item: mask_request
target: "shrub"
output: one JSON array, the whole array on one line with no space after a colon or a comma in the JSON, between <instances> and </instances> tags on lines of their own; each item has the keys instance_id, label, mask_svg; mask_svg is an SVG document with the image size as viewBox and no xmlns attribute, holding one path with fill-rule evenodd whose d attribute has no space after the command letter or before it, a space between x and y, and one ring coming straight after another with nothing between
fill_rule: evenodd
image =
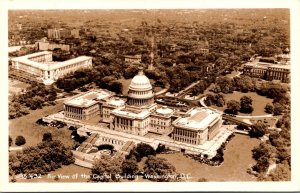
<instances>
[{"instance_id":1,"label":"shrub","mask_svg":"<svg viewBox=\"0 0 300 193\"><path fill-rule=\"evenodd\" d=\"M52 134L48 132L47 132L43 134L43 138L42 141L52 141Z\"/></svg>"},{"instance_id":2,"label":"shrub","mask_svg":"<svg viewBox=\"0 0 300 193\"><path fill-rule=\"evenodd\" d=\"M13 142L11 137L9 135L9 148L12 144L12 142Z\"/></svg>"},{"instance_id":3,"label":"shrub","mask_svg":"<svg viewBox=\"0 0 300 193\"><path fill-rule=\"evenodd\" d=\"M24 145L26 143L26 139L22 136L17 136L15 140L15 144L18 146Z\"/></svg>"}]
</instances>

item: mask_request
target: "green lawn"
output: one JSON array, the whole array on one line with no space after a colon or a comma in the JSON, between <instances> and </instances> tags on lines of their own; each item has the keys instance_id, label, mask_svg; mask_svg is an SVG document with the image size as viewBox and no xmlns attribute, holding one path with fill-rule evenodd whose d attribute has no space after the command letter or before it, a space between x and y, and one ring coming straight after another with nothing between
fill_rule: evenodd
<instances>
[{"instance_id":1,"label":"green lawn","mask_svg":"<svg viewBox=\"0 0 300 193\"><path fill-rule=\"evenodd\" d=\"M41 142L43 134L46 132L51 132L52 134L53 139L57 139L62 141L65 145L70 145L74 144L70 136L71 132L66 127L59 129L55 128L57 127L52 127L42 126L35 123L38 119L43 117L44 116L55 113L63 109L63 104L64 103L60 102L54 106L49 106L34 111L30 111L30 114L16 119L9 120L9 135L12 137L13 141L13 147L16 136L20 135L24 136L26 140L26 144L23 147L35 145L40 142Z\"/></svg>"},{"instance_id":2,"label":"green lawn","mask_svg":"<svg viewBox=\"0 0 300 193\"><path fill-rule=\"evenodd\" d=\"M240 98L243 96L247 96L251 97L253 101L252 104L252 105L254 109L252 113L253 116L259 115L263 115L268 114L264 112L264 108L267 103L273 104L272 103L273 99L270 99L266 97L258 95L256 92L250 92L246 93L238 92L232 92L234 93L225 94L221 93L224 95L226 103L230 100L235 100L240 101ZM224 111L226 107L226 105L222 107L210 106L213 108ZM250 115L248 114L238 113L240 114L238 115Z\"/></svg>"},{"instance_id":3,"label":"green lawn","mask_svg":"<svg viewBox=\"0 0 300 193\"><path fill-rule=\"evenodd\" d=\"M224 152L224 163L219 166L209 166L205 164L202 164L190 158L185 157L182 153L168 154L160 154L156 156L165 158L176 167L177 172L186 174L190 174L190 181L196 181L200 178L205 178L209 181L254 181L257 179L246 172L250 164L254 164L256 160L252 159L252 154L251 150L261 142L256 139L252 139L247 136L237 134L232 140L228 143Z\"/></svg>"}]
</instances>

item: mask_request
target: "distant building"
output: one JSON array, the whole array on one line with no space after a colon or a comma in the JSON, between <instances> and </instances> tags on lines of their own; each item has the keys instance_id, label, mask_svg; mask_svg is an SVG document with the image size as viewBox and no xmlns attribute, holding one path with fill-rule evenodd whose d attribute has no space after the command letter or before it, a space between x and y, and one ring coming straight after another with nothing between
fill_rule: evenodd
<instances>
[{"instance_id":1,"label":"distant building","mask_svg":"<svg viewBox=\"0 0 300 193\"><path fill-rule=\"evenodd\" d=\"M52 52L46 51L42 51L44 52L40 52L27 55L14 58L11 59L13 68L19 71L23 71L30 74L36 78L42 80L44 84L48 85L54 82L60 77L77 70L83 68L88 68L92 67L92 57L85 56L81 56L76 58L61 62L56 62L52 61Z\"/></svg>"},{"instance_id":2,"label":"distant building","mask_svg":"<svg viewBox=\"0 0 300 193\"><path fill-rule=\"evenodd\" d=\"M132 63L130 64L137 63L137 64L141 63L141 55L125 55L124 58L125 58L125 62L128 63Z\"/></svg>"},{"instance_id":3,"label":"distant building","mask_svg":"<svg viewBox=\"0 0 300 193\"><path fill-rule=\"evenodd\" d=\"M71 32L71 36L75 38L79 38L80 37L79 32L79 30L77 29L72 29Z\"/></svg>"},{"instance_id":4,"label":"distant building","mask_svg":"<svg viewBox=\"0 0 300 193\"><path fill-rule=\"evenodd\" d=\"M73 30L66 29L62 29L64 28L59 29L53 28L55 29L48 29L48 38L53 39L59 39L72 37L77 38L79 38L79 30L77 29L71 29Z\"/></svg>"},{"instance_id":5,"label":"distant building","mask_svg":"<svg viewBox=\"0 0 300 193\"><path fill-rule=\"evenodd\" d=\"M289 82L290 80L290 63L287 58L284 58L284 63L279 63L274 59L264 58L260 58L259 61L254 61L250 63L245 64L243 70L243 74L246 75L253 77L261 78L270 81L275 80L279 80L285 83Z\"/></svg>"},{"instance_id":6,"label":"distant building","mask_svg":"<svg viewBox=\"0 0 300 193\"><path fill-rule=\"evenodd\" d=\"M59 44L51 43L45 40L40 40L42 41L37 41L35 44L38 50L44 51L48 51L48 50L52 51L56 49L60 49L64 51L68 51L70 50L70 46L65 44Z\"/></svg>"}]
</instances>

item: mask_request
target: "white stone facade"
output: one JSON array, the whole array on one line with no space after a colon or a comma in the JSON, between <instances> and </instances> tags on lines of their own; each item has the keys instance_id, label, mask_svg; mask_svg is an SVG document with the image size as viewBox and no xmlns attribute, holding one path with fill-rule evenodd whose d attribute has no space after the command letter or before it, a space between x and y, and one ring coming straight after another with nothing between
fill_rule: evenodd
<instances>
[{"instance_id":1,"label":"white stone facade","mask_svg":"<svg viewBox=\"0 0 300 193\"><path fill-rule=\"evenodd\" d=\"M55 82L58 78L82 68L88 68L92 67L92 57L82 56L76 58L61 62L52 62L52 52L46 51L42 51L44 52L40 52L18 57L12 59L12 67L17 70L23 71L33 75L38 79L42 80L44 84L49 85Z\"/></svg>"}]
</instances>

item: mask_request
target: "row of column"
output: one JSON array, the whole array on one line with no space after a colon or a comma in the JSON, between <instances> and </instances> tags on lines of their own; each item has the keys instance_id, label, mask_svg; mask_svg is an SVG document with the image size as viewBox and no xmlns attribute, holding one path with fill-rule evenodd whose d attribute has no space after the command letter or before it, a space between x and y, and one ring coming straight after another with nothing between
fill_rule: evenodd
<instances>
[{"instance_id":1,"label":"row of column","mask_svg":"<svg viewBox=\"0 0 300 193\"><path fill-rule=\"evenodd\" d=\"M120 124L132 127L133 125L133 120L129 119L125 119L120 117L116 117L115 119L115 123L118 124Z\"/></svg>"},{"instance_id":2,"label":"row of column","mask_svg":"<svg viewBox=\"0 0 300 193\"><path fill-rule=\"evenodd\" d=\"M175 128L174 134L180 135L186 137L192 138L196 138L197 137L197 133L195 132L183 129Z\"/></svg>"},{"instance_id":3,"label":"row of column","mask_svg":"<svg viewBox=\"0 0 300 193\"><path fill-rule=\"evenodd\" d=\"M274 71L270 71L268 74L268 78L270 79L281 80L286 80L288 77L288 72Z\"/></svg>"},{"instance_id":4,"label":"row of column","mask_svg":"<svg viewBox=\"0 0 300 193\"><path fill-rule=\"evenodd\" d=\"M66 104L65 109L66 111L71 113L78 114L82 115L83 113L83 109L81 108L79 108L68 106Z\"/></svg>"}]
</instances>

